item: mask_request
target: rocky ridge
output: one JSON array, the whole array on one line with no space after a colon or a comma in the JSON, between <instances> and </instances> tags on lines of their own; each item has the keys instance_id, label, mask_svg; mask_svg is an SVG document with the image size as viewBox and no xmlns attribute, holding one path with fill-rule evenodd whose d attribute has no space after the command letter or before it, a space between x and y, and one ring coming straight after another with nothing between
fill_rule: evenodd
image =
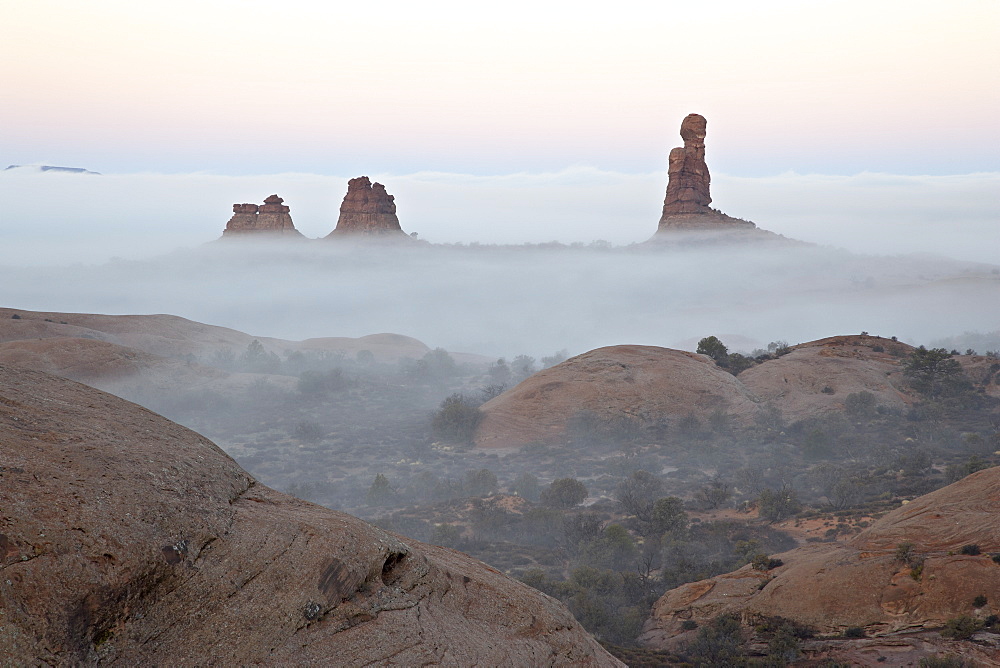
<instances>
[{"instance_id":1,"label":"rocky ridge","mask_svg":"<svg viewBox=\"0 0 1000 668\"><path fill-rule=\"evenodd\" d=\"M71 665L103 663L129 665L281 664L394 665L621 665L584 632L561 604L458 552L404 540L351 517L280 494L259 484L210 441L149 411L83 385L37 372L0 366L0 438L4 443L0 472L0 653L32 663Z\"/></svg>"},{"instance_id":2,"label":"rocky ridge","mask_svg":"<svg viewBox=\"0 0 1000 668\"><path fill-rule=\"evenodd\" d=\"M844 409L847 396L862 392L872 393L875 404L891 410L905 409L921 399L905 380L900 362L914 350L910 345L888 339L864 334L831 337L792 346L786 354L753 367L735 376L716 366L707 356L652 346L611 346L591 351L539 372L480 407L484 415L474 438L479 447L519 447L532 443L553 443L565 440L574 420L585 414L609 426L620 419L632 421L641 428L654 429L661 423L675 424L685 418L709 419L716 413L727 416L736 425L748 425L765 411L775 408L784 420L793 421ZM978 384L990 376L995 361L982 356L962 356L960 362L969 377ZM989 382L983 392L1000 397L1000 387Z\"/></svg>"}]
</instances>

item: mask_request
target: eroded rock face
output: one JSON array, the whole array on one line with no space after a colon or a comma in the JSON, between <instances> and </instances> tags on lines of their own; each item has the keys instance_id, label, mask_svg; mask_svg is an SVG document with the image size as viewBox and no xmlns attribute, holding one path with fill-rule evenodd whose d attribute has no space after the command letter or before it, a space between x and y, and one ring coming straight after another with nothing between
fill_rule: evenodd
<instances>
[{"instance_id":1,"label":"eroded rock face","mask_svg":"<svg viewBox=\"0 0 1000 668\"><path fill-rule=\"evenodd\" d=\"M870 645L909 645L912 632L940 630L948 619L966 615L985 617L1000 611L1000 568L989 555L1000 550L1000 531L995 520L1000 509L1000 467L979 472L894 510L848 542L812 544L779 555L784 564L765 573L748 567L703 581L686 584L666 593L655 605L640 640L655 649L672 647L697 633L682 628L687 619L703 625L722 613L737 613L750 628L759 616L780 616L811 627L822 633L840 633L851 627L864 628L871 639L864 642ZM935 632L919 638L919 642L955 645ZM960 553L965 545L977 545L982 554L970 555ZM898 557L900 544L910 543L909 558ZM990 666L1000 659L1000 651L994 647L989 654ZM979 595L986 596L986 605L976 609L972 601ZM930 644L917 657L935 652ZM902 661L891 665L911 665Z\"/></svg>"},{"instance_id":2,"label":"eroded rock face","mask_svg":"<svg viewBox=\"0 0 1000 668\"><path fill-rule=\"evenodd\" d=\"M227 224L222 236L227 237L258 233L275 233L300 237L301 233L296 230L290 215L290 208L283 204L283 199L275 194L266 198L263 205L257 205L248 203L234 204L233 209L234 214Z\"/></svg>"},{"instance_id":3,"label":"eroded rock face","mask_svg":"<svg viewBox=\"0 0 1000 668\"><path fill-rule=\"evenodd\" d=\"M682 122L680 132L685 146L673 148L669 154L668 183L663 209L658 229L682 229L755 228L754 223L730 217L710 207L712 200L710 193L710 174L705 158L706 119L698 114L689 114Z\"/></svg>"},{"instance_id":4,"label":"eroded rock face","mask_svg":"<svg viewBox=\"0 0 1000 668\"><path fill-rule=\"evenodd\" d=\"M385 186L379 183L372 183L366 175L349 180L348 191L341 205L340 214L336 228L327 238L344 235L393 236L402 237L406 235L401 229L396 213L394 197L386 192Z\"/></svg>"},{"instance_id":5,"label":"eroded rock face","mask_svg":"<svg viewBox=\"0 0 1000 668\"><path fill-rule=\"evenodd\" d=\"M426 665L621 665L584 632L561 604L460 553L401 539L352 517L292 498L262 486L210 441L147 410L77 383L36 372L0 366L0 655L31 665Z\"/></svg>"},{"instance_id":6,"label":"eroded rock face","mask_svg":"<svg viewBox=\"0 0 1000 668\"><path fill-rule=\"evenodd\" d=\"M663 210L664 215L683 213L706 213L710 211L710 175L705 159L705 141L707 122L703 116L696 114L689 114L682 122L680 133L685 146L672 149L669 155L669 180Z\"/></svg>"}]
</instances>

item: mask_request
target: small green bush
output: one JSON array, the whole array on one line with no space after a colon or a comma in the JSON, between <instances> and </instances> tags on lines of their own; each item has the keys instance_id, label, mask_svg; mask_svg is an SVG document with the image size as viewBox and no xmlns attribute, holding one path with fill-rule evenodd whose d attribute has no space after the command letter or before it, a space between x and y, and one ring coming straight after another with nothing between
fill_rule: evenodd
<instances>
[{"instance_id":1,"label":"small green bush","mask_svg":"<svg viewBox=\"0 0 1000 668\"><path fill-rule=\"evenodd\" d=\"M844 631L843 636L846 638L862 638L866 637L866 633L863 627L849 627Z\"/></svg>"},{"instance_id":2,"label":"small green bush","mask_svg":"<svg viewBox=\"0 0 1000 668\"><path fill-rule=\"evenodd\" d=\"M988 600L986 596L981 594L975 597L973 601L974 608L982 608L987 604Z\"/></svg>"},{"instance_id":3,"label":"small green bush","mask_svg":"<svg viewBox=\"0 0 1000 668\"><path fill-rule=\"evenodd\" d=\"M941 631L941 635L947 638L958 640L964 640L971 637L985 626L983 621L967 615L947 620L945 627Z\"/></svg>"},{"instance_id":4,"label":"small green bush","mask_svg":"<svg viewBox=\"0 0 1000 668\"><path fill-rule=\"evenodd\" d=\"M960 551L961 555L968 555L972 556L979 555L981 552L979 546L975 544L969 544L962 547Z\"/></svg>"}]
</instances>

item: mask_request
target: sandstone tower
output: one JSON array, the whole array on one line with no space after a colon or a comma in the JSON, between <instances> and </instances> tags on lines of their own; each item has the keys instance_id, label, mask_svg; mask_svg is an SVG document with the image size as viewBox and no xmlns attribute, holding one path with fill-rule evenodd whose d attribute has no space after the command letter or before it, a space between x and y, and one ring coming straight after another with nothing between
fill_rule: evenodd
<instances>
[{"instance_id":1,"label":"sandstone tower","mask_svg":"<svg viewBox=\"0 0 1000 668\"><path fill-rule=\"evenodd\" d=\"M396 213L394 197L386 192L385 186L379 183L372 183L366 175L349 180L348 191L341 205L337 227L325 238L332 238L350 235L388 237L403 237L407 236L401 229Z\"/></svg>"},{"instance_id":2,"label":"sandstone tower","mask_svg":"<svg viewBox=\"0 0 1000 668\"><path fill-rule=\"evenodd\" d=\"M302 237L301 233L295 228L290 215L288 206L283 204L283 199L275 194L266 198L263 205L245 203L233 205L233 216L228 222L222 237L246 236L257 234L279 234L285 236Z\"/></svg>"},{"instance_id":3,"label":"sandstone tower","mask_svg":"<svg viewBox=\"0 0 1000 668\"><path fill-rule=\"evenodd\" d=\"M710 175L705 159L705 141L707 121L702 115L690 114L682 122L680 132L685 146L673 148L669 155L668 182L662 213L658 227L658 232L680 229L696 229L700 230L741 228L752 229L756 227L753 223L728 216L710 207Z\"/></svg>"}]
</instances>

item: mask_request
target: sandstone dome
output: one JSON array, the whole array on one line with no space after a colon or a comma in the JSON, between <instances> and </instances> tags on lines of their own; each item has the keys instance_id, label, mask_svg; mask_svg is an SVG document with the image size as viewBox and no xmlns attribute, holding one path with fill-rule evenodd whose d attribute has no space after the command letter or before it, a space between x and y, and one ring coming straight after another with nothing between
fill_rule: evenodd
<instances>
[{"instance_id":1,"label":"sandstone dome","mask_svg":"<svg viewBox=\"0 0 1000 668\"><path fill-rule=\"evenodd\" d=\"M478 447L516 447L531 443L556 442L564 437L569 421L581 411L588 411L599 419L609 421L624 417L636 420L640 425L652 426L663 421L675 421L691 415L704 419L716 411L722 411L739 423L749 423L758 410L755 400L738 379L718 367L707 357L688 352L652 346L620 345L592 350L537 373L510 390L482 405L483 418L475 437Z\"/></svg>"}]
</instances>

